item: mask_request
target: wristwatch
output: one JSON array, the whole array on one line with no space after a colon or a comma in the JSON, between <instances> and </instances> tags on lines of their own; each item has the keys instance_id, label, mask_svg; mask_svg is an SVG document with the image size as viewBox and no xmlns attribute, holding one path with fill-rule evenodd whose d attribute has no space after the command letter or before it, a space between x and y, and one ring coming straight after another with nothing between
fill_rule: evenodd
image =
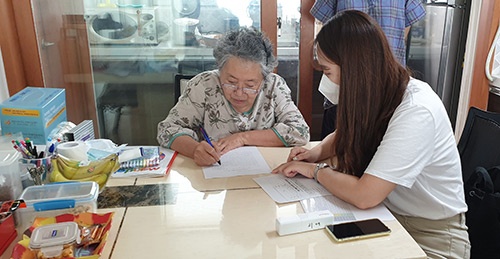
<instances>
[{"instance_id":1,"label":"wristwatch","mask_svg":"<svg viewBox=\"0 0 500 259\"><path fill-rule=\"evenodd\" d=\"M313 172L313 177L316 181L317 182L319 183L317 176L319 170L330 166L326 163L318 163L315 168Z\"/></svg>"}]
</instances>

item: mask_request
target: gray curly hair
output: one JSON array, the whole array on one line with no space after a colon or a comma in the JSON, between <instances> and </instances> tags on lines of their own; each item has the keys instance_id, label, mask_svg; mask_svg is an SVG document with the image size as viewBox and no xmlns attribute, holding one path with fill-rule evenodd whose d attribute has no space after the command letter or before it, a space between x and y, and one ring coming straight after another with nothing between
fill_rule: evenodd
<instances>
[{"instance_id":1,"label":"gray curly hair","mask_svg":"<svg viewBox=\"0 0 500 259\"><path fill-rule=\"evenodd\" d=\"M273 53L273 47L268 37L254 28L240 27L239 29L227 32L225 36L218 41L216 46L213 51L213 53L218 69L221 70L230 57L237 57L246 60L255 62L260 64L264 78L274 70L278 63L276 58Z\"/></svg>"}]
</instances>

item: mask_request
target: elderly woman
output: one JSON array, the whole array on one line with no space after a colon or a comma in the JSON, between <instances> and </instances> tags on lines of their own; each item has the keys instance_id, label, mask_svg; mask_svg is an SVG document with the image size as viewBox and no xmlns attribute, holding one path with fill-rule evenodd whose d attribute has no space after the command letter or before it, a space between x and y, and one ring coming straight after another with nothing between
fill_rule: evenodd
<instances>
[{"instance_id":1,"label":"elderly woman","mask_svg":"<svg viewBox=\"0 0 500 259\"><path fill-rule=\"evenodd\" d=\"M291 99L291 92L284 79L272 72L277 63L270 40L260 32L249 28L241 28L235 31L228 32L218 43L214 50L214 55L218 69L211 71L202 72L189 81L177 104L171 109L166 119L159 123L157 139L161 146L169 148L193 159L197 165L203 166L211 165L220 160L220 156L235 148L247 145L256 146L296 146L306 144L309 140L309 128L300 112ZM210 138L211 143L207 143L200 132L202 126Z\"/></svg>"}]
</instances>

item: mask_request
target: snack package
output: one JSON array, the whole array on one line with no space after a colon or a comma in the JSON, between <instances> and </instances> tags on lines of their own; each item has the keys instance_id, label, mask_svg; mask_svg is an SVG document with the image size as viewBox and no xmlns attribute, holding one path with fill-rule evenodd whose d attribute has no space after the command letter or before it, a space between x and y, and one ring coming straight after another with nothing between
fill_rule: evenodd
<instances>
[{"instance_id":1,"label":"snack package","mask_svg":"<svg viewBox=\"0 0 500 259\"><path fill-rule=\"evenodd\" d=\"M40 218L36 218L31 226L24 232L23 239L16 244L13 250L11 258L14 259L37 259L37 255L38 251L30 249L30 240L34 231L36 228L62 222L76 222L79 230L78 242L70 250L69 246L63 248L61 255L70 256L68 257L59 257L61 258L98 259L104 248L111 226L112 219L114 212L103 214L85 212L76 215L72 214L64 214L53 217Z\"/></svg>"}]
</instances>

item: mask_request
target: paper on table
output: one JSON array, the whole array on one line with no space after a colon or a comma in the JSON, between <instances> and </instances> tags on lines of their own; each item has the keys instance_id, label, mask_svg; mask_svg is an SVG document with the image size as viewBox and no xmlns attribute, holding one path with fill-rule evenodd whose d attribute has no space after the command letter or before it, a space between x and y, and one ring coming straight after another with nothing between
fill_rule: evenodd
<instances>
[{"instance_id":1,"label":"paper on table","mask_svg":"<svg viewBox=\"0 0 500 259\"><path fill-rule=\"evenodd\" d=\"M160 151L164 157L160 161L159 165L154 167L139 168L137 169L123 170L121 169L111 175L113 177L158 177L166 175L172 164L174 160L177 155L177 152L169 149L161 148L160 147Z\"/></svg>"},{"instance_id":2,"label":"paper on table","mask_svg":"<svg viewBox=\"0 0 500 259\"><path fill-rule=\"evenodd\" d=\"M279 174L273 174L273 175L254 178L254 181L261 186L264 191L275 201L279 203L298 201L309 198L314 197L328 195L330 194L325 188L312 179L307 178L298 175L292 179Z\"/></svg>"},{"instance_id":3,"label":"paper on table","mask_svg":"<svg viewBox=\"0 0 500 259\"><path fill-rule=\"evenodd\" d=\"M222 156L220 161L222 165L215 164L208 167L203 167L203 172L206 179L217 178L221 178L244 175L252 175L257 174L270 173L271 169L257 148L253 146L244 146L230 151Z\"/></svg>"},{"instance_id":4,"label":"paper on table","mask_svg":"<svg viewBox=\"0 0 500 259\"><path fill-rule=\"evenodd\" d=\"M377 218L384 221L391 220L395 220L394 216L390 212L383 204L379 204L379 205L373 208L364 210L359 209L352 205L343 201L340 199L332 195L325 196L315 197L309 199L301 200L301 204L303 208L306 213L317 211L328 210L334 215L334 224L345 222L358 220L362 220L372 218Z\"/></svg>"}]
</instances>

